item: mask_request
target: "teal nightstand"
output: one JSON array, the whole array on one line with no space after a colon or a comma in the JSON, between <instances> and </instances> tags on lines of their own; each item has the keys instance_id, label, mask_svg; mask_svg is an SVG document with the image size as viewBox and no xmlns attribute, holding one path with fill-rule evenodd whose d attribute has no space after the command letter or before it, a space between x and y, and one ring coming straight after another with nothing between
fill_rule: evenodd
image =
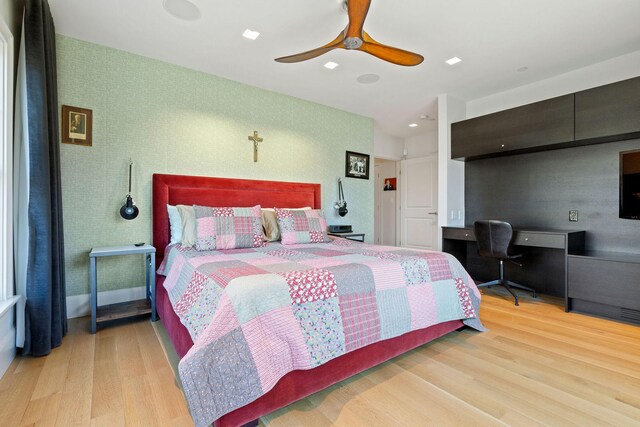
<instances>
[{"instance_id":1,"label":"teal nightstand","mask_svg":"<svg viewBox=\"0 0 640 427\"><path fill-rule=\"evenodd\" d=\"M155 255L156 249L150 245L146 244L141 246L130 245L94 248L89 252L90 262L91 314L91 333L95 333L97 328L97 324L102 322L134 316L150 313L152 321L156 321L155 291ZM140 254L144 255L145 268L146 274L146 298L139 300L101 306L98 306L97 299L97 259L101 257L131 255Z\"/></svg>"}]
</instances>

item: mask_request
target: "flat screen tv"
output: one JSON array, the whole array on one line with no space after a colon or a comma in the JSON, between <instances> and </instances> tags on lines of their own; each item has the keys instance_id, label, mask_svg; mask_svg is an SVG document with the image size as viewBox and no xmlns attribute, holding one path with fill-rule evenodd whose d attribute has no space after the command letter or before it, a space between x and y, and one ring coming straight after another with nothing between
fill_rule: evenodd
<instances>
[{"instance_id":1,"label":"flat screen tv","mask_svg":"<svg viewBox=\"0 0 640 427\"><path fill-rule=\"evenodd\" d=\"M640 149L633 151L620 152L620 218L631 219L640 219Z\"/></svg>"}]
</instances>

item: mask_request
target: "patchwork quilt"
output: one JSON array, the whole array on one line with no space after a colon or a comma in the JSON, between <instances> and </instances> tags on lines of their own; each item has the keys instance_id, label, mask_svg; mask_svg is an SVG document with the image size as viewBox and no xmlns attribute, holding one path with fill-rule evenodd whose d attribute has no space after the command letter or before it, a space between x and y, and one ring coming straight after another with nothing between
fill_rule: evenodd
<instances>
[{"instance_id":1,"label":"patchwork quilt","mask_svg":"<svg viewBox=\"0 0 640 427\"><path fill-rule=\"evenodd\" d=\"M478 318L480 294L469 275L454 257L446 253L371 245L338 238L328 243L288 245L272 242L263 247L212 251L201 251L176 245L167 247L167 255L158 272L167 276L164 284L174 309L192 337L194 345L179 363L179 372L192 416L197 426L207 426L223 415L251 402L267 392L289 371L313 368L343 354L375 342L450 320L461 319L468 325L480 330L484 329Z\"/></svg>"}]
</instances>

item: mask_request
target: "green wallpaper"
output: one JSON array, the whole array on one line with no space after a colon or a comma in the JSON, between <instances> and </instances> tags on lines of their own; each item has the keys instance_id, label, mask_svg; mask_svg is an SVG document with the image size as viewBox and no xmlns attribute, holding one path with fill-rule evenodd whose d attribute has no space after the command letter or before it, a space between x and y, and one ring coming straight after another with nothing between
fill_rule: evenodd
<instances>
[{"instance_id":1,"label":"green wallpaper","mask_svg":"<svg viewBox=\"0 0 640 427\"><path fill-rule=\"evenodd\" d=\"M373 180L345 179L345 193L349 206L349 215L339 218L332 207L337 197L337 178L344 176L345 150L373 154L373 120L368 118L162 62L58 35L57 40L58 86L60 103L93 110L93 147L61 144L67 295L88 294L88 253L91 247L126 244L140 241L151 242L151 177L153 173L165 173L322 183L322 206L330 224L349 223L358 231L365 232L369 242L373 237ZM143 285L142 257L126 256L99 260L99 290L110 290ZM128 158L134 160L134 181L132 194L142 213L130 222L119 217L118 210L127 191ZM253 163L252 143L246 138L256 129L265 140L260 144L259 163Z\"/></svg>"}]
</instances>

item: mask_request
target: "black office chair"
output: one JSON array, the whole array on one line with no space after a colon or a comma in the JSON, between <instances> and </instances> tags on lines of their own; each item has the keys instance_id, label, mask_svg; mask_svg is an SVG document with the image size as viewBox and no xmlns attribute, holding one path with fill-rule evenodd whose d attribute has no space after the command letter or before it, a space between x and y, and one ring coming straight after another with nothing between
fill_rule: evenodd
<instances>
[{"instance_id":1,"label":"black office chair","mask_svg":"<svg viewBox=\"0 0 640 427\"><path fill-rule=\"evenodd\" d=\"M518 297L512 288L526 290L532 292L535 299L536 291L528 287L504 279L504 261L507 260L521 266L523 265L513 261L522 257L522 254L515 254L511 244L513 236L512 226L508 222L493 220L479 220L474 223L474 230L476 239L478 246L478 255L485 257L489 257L499 259L499 268L500 278L493 281L477 285L478 288L494 285L502 285L512 294L515 300L515 305L519 306Z\"/></svg>"}]
</instances>

